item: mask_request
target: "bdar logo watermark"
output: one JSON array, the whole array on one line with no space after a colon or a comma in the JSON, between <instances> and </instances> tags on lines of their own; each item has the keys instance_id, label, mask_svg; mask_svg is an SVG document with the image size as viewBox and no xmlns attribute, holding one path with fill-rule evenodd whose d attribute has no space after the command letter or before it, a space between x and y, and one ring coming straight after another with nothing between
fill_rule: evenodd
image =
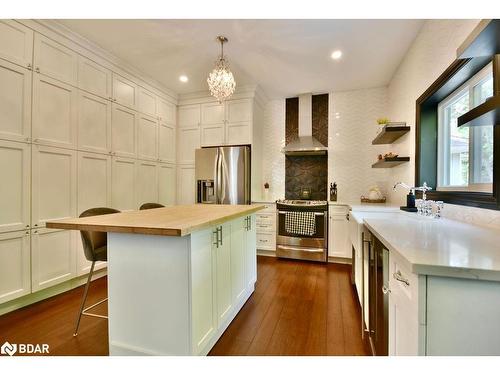
<instances>
[{"instance_id":1,"label":"bdar logo watermark","mask_svg":"<svg viewBox=\"0 0 500 375\"><path fill-rule=\"evenodd\" d=\"M0 348L0 354L5 355L14 356L16 353L21 354L49 354L49 344L12 344L6 341Z\"/></svg>"}]
</instances>

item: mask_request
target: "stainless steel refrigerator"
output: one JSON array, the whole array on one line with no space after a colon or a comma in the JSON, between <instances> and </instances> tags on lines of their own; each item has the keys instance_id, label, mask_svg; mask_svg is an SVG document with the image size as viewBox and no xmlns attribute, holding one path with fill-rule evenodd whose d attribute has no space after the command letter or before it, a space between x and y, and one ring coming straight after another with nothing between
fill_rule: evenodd
<instances>
[{"instance_id":1,"label":"stainless steel refrigerator","mask_svg":"<svg viewBox=\"0 0 500 375\"><path fill-rule=\"evenodd\" d=\"M251 174L251 151L250 146L229 146L227 147L214 147L198 149L195 152L195 178L197 186L196 193L196 202L210 204L250 204L251 200L250 188L251 186L250 178Z\"/></svg>"}]
</instances>

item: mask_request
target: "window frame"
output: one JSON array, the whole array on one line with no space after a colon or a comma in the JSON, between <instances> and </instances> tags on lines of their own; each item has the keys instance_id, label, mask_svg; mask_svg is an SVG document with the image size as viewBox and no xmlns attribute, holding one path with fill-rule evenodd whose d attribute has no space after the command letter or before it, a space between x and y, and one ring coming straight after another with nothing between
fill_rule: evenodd
<instances>
[{"instance_id":1,"label":"window frame","mask_svg":"<svg viewBox=\"0 0 500 375\"><path fill-rule=\"evenodd\" d=\"M493 86L494 95L500 95L500 55L489 55L456 59L429 87L416 101L415 142L415 185L419 186L426 182L433 188L437 187L437 140L438 104L486 66L493 61ZM427 192L427 199L440 200L446 203L500 210L500 124L496 124L493 128L493 188L491 193L454 190L452 191L434 190ZM416 196L422 196L418 192Z\"/></svg>"},{"instance_id":2,"label":"window frame","mask_svg":"<svg viewBox=\"0 0 500 375\"><path fill-rule=\"evenodd\" d=\"M451 104L468 94L469 111L482 103L474 103L475 99L475 88L491 78L493 81L493 62L490 62L459 87L438 103L437 109L438 113L437 135L438 139L437 144L437 168L436 191L460 191L475 192L492 193L493 185L493 181L490 183L473 183L473 176L475 172L474 167L474 156L475 146L474 141L478 127L469 127L468 142L469 163L468 170L468 180L467 185L452 185L440 186L440 176L450 167L446 163L441 152L442 144L441 139L449 136L448 131L447 126L441 126L446 118L445 109Z\"/></svg>"}]
</instances>

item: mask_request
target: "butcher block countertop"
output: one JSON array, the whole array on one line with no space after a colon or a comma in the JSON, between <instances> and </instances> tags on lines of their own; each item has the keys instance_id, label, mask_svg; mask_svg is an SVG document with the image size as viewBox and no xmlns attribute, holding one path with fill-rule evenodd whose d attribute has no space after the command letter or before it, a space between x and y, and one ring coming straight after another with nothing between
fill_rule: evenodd
<instances>
[{"instance_id":1,"label":"butcher block countertop","mask_svg":"<svg viewBox=\"0 0 500 375\"><path fill-rule=\"evenodd\" d=\"M171 236L184 236L196 231L224 223L238 217L251 214L265 208L263 204L241 205L222 205L197 204L193 205L181 205L147 210L133 211L97 216L56 220L47 222L45 227L50 228L77 230L105 232L132 233L141 234Z\"/></svg>"}]
</instances>

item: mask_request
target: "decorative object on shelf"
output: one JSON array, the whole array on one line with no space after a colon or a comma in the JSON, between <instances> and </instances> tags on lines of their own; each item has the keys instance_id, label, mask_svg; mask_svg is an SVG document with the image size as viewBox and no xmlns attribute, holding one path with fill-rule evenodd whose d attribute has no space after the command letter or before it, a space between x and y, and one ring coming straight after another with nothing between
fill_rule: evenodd
<instances>
[{"instance_id":1,"label":"decorative object on shelf","mask_svg":"<svg viewBox=\"0 0 500 375\"><path fill-rule=\"evenodd\" d=\"M389 121L389 119L384 117L382 118L378 118L377 121L378 125L385 126Z\"/></svg>"},{"instance_id":2,"label":"decorative object on shelf","mask_svg":"<svg viewBox=\"0 0 500 375\"><path fill-rule=\"evenodd\" d=\"M334 184L330 183L330 201L335 202L337 201L337 186L336 182L332 183Z\"/></svg>"},{"instance_id":3,"label":"decorative object on shelf","mask_svg":"<svg viewBox=\"0 0 500 375\"><path fill-rule=\"evenodd\" d=\"M383 159L394 158L398 157L398 154L392 153L394 152L390 152L388 153L387 153L383 155Z\"/></svg>"},{"instance_id":4,"label":"decorative object on shelf","mask_svg":"<svg viewBox=\"0 0 500 375\"><path fill-rule=\"evenodd\" d=\"M383 197L379 199L372 200L364 196L361 196L360 199L361 202L364 203L386 203L386 197Z\"/></svg>"},{"instance_id":5,"label":"decorative object on shelf","mask_svg":"<svg viewBox=\"0 0 500 375\"><path fill-rule=\"evenodd\" d=\"M270 186L268 182L265 182L264 185L264 200L267 201L269 200L269 194L270 196L269 190L270 192Z\"/></svg>"},{"instance_id":6,"label":"decorative object on shelf","mask_svg":"<svg viewBox=\"0 0 500 375\"><path fill-rule=\"evenodd\" d=\"M360 199L362 203L386 203L386 198L382 193L379 187L375 185L369 188L368 196L366 196L362 195Z\"/></svg>"},{"instance_id":7,"label":"decorative object on shelf","mask_svg":"<svg viewBox=\"0 0 500 375\"><path fill-rule=\"evenodd\" d=\"M207 81L211 95L215 97L220 103L227 99L234 93L236 85L233 75L229 68L229 63L224 57L224 52L223 48L224 44L228 42L227 38L223 36L219 36L215 39L221 44L221 54L215 64L215 67L209 75Z\"/></svg>"}]
</instances>

